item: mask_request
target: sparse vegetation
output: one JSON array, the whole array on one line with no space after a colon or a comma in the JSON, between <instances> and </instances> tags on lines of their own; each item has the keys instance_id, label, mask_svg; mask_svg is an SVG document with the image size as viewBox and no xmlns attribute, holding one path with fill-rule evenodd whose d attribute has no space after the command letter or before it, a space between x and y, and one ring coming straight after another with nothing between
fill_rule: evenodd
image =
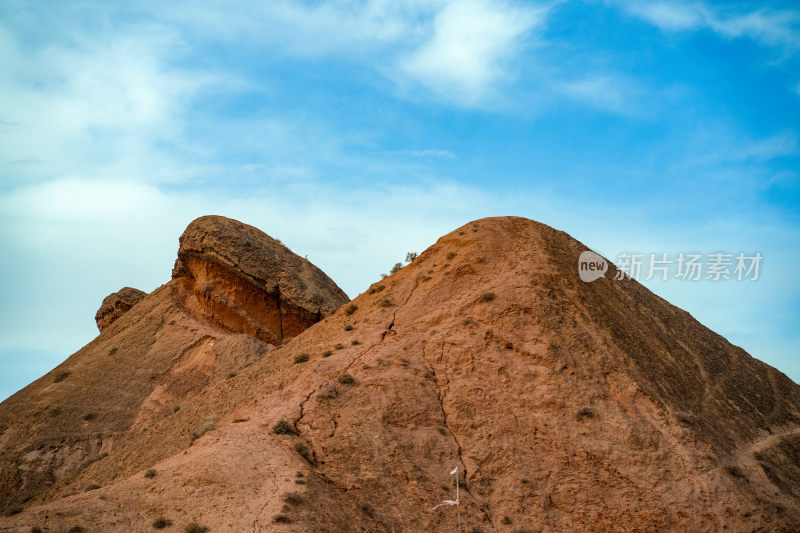
<instances>
[{"instance_id":1,"label":"sparse vegetation","mask_svg":"<svg viewBox=\"0 0 800 533\"><path fill-rule=\"evenodd\" d=\"M109 356L113 356L118 350L118 348L117 347L113 347L109 352Z\"/></svg>"},{"instance_id":2,"label":"sparse vegetation","mask_svg":"<svg viewBox=\"0 0 800 533\"><path fill-rule=\"evenodd\" d=\"M533 530L529 529L530 528L522 527L524 528L519 528L514 531L514 533L534 533Z\"/></svg>"},{"instance_id":3,"label":"sparse vegetation","mask_svg":"<svg viewBox=\"0 0 800 533\"><path fill-rule=\"evenodd\" d=\"M402 268L402 264L398 262L399 263L395 263L395 264L390 271L390 274L394 274L401 270Z\"/></svg>"},{"instance_id":4,"label":"sparse vegetation","mask_svg":"<svg viewBox=\"0 0 800 533\"><path fill-rule=\"evenodd\" d=\"M227 376L229 379L237 376L237 373L235 372L230 372Z\"/></svg>"},{"instance_id":5,"label":"sparse vegetation","mask_svg":"<svg viewBox=\"0 0 800 533\"><path fill-rule=\"evenodd\" d=\"M456 252L452 252L451 250L446 256L447 261L451 260L457 256Z\"/></svg>"},{"instance_id":6,"label":"sparse vegetation","mask_svg":"<svg viewBox=\"0 0 800 533\"><path fill-rule=\"evenodd\" d=\"M313 465L314 463L314 459L313 452L309 446L303 441L299 441L294 444L294 448L296 452L302 456L308 462Z\"/></svg>"},{"instance_id":7,"label":"sparse vegetation","mask_svg":"<svg viewBox=\"0 0 800 533\"><path fill-rule=\"evenodd\" d=\"M191 522L185 526L184 531L186 533L206 533L210 528L201 525L196 522Z\"/></svg>"},{"instance_id":8,"label":"sparse vegetation","mask_svg":"<svg viewBox=\"0 0 800 533\"><path fill-rule=\"evenodd\" d=\"M354 328L352 324L347 324L344 326L344 330L347 331L352 331Z\"/></svg>"},{"instance_id":9,"label":"sparse vegetation","mask_svg":"<svg viewBox=\"0 0 800 533\"><path fill-rule=\"evenodd\" d=\"M287 514L282 513L275 515L273 518L273 522L276 523L291 523L292 521L290 517Z\"/></svg>"},{"instance_id":10,"label":"sparse vegetation","mask_svg":"<svg viewBox=\"0 0 800 533\"><path fill-rule=\"evenodd\" d=\"M54 383L58 383L62 381L71 375L71 371L62 371L57 373L54 377L53 381Z\"/></svg>"},{"instance_id":11,"label":"sparse vegetation","mask_svg":"<svg viewBox=\"0 0 800 533\"><path fill-rule=\"evenodd\" d=\"M81 533L85 532L85 529L82 527L78 525L77 525L75 526L74 526L68 530L68 533Z\"/></svg>"},{"instance_id":12,"label":"sparse vegetation","mask_svg":"<svg viewBox=\"0 0 800 533\"><path fill-rule=\"evenodd\" d=\"M727 474L734 478L741 479L747 479L745 474L738 466L734 465L726 465L724 468Z\"/></svg>"},{"instance_id":13,"label":"sparse vegetation","mask_svg":"<svg viewBox=\"0 0 800 533\"><path fill-rule=\"evenodd\" d=\"M93 412L88 412L90 413L87 413L81 418L85 421L89 421L95 419L97 415Z\"/></svg>"},{"instance_id":14,"label":"sparse vegetation","mask_svg":"<svg viewBox=\"0 0 800 533\"><path fill-rule=\"evenodd\" d=\"M322 352L322 356L326 358L332 355L333 353L334 352L330 350L326 350Z\"/></svg>"},{"instance_id":15,"label":"sparse vegetation","mask_svg":"<svg viewBox=\"0 0 800 533\"><path fill-rule=\"evenodd\" d=\"M358 339L354 339L351 341L351 345L355 346L360 344L360 341Z\"/></svg>"},{"instance_id":16,"label":"sparse vegetation","mask_svg":"<svg viewBox=\"0 0 800 533\"><path fill-rule=\"evenodd\" d=\"M576 420L580 421L584 419L590 419L595 417L596 415L593 409L589 407L585 407L581 409L576 413Z\"/></svg>"},{"instance_id":17,"label":"sparse vegetation","mask_svg":"<svg viewBox=\"0 0 800 533\"><path fill-rule=\"evenodd\" d=\"M345 314L349 316L353 314L358 308L357 304L349 303L344 309Z\"/></svg>"},{"instance_id":18,"label":"sparse vegetation","mask_svg":"<svg viewBox=\"0 0 800 533\"><path fill-rule=\"evenodd\" d=\"M249 419L247 418L237 418L232 421L234 423L243 423L249 421Z\"/></svg>"},{"instance_id":19,"label":"sparse vegetation","mask_svg":"<svg viewBox=\"0 0 800 533\"><path fill-rule=\"evenodd\" d=\"M512 520L507 515L502 518L501 523L505 525L509 525L512 524Z\"/></svg>"},{"instance_id":20,"label":"sparse vegetation","mask_svg":"<svg viewBox=\"0 0 800 533\"><path fill-rule=\"evenodd\" d=\"M408 252L406 255L406 262L410 263L414 261L418 256L417 252Z\"/></svg>"},{"instance_id":21,"label":"sparse vegetation","mask_svg":"<svg viewBox=\"0 0 800 533\"><path fill-rule=\"evenodd\" d=\"M495 300L496 296L493 292L486 292L481 295L478 299L478 303L488 303L494 300Z\"/></svg>"},{"instance_id":22,"label":"sparse vegetation","mask_svg":"<svg viewBox=\"0 0 800 533\"><path fill-rule=\"evenodd\" d=\"M36 526L32 526L30 530L30 533L42 533L42 529L40 527Z\"/></svg>"},{"instance_id":23,"label":"sparse vegetation","mask_svg":"<svg viewBox=\"0 0 800 533\"><path fill-rule=\"evenodd\" d=\"M98 484L94 483L89 485L85 489L87 492L90 491L96 490L102 487Z\"/></svg>"},{"instance_id":24,"label":"sparse vegetation","mask_svg":"<svg viewBox=\"0 0 800 533\"><path fill-rule=\"evenodd\" d=\"M384 290L386 285L380 284L369 289L368 294L373 294L378 293ZM381 276L386 277L385 273Z\"/></svg>"},{"instance_id":25,"label":"sparse vegetation","mask_svg":"<svg viewBox=\"0 0 800 533\"><path fill-rule=\"evenodd\" d=\"M145 472L144 477L147 478L153 478L157 476L157 471L154 469L149 469Z\"/></svg>"},{"instance_id":26,"label":"sparse vegetation","mask_svg":"<svg viewBox=\"0 0 800 533\"><path fill-rule=\"evenodd\" d=\"M373 507L370 503L366 502L363 502L359 507L368 517L373 518L374 518L375 512Z\"/></svg>"},{"instance_id":27,"label":"sparse vegetation","mask_svg":"<svg viewBox=\"0 0 800 533\"><path fill-rule=\"evenodd\" d=\"M191 433L191 441L193 442L199 438L204 434L209 431L216 429L216 423L212 421L207 421L195 432Z\"/></svg>"},{"instance_id":28,"label":"sparse vegetation","mask_svg":"<svg viewBox=\"0 0 800 533\"><path fill-rule=\"evenodd\" d=\"M295 364L303 363L308 361L310 357L309 354L305 353L301 353L296 355L293 360Z\"/></svg>"},{"instance_id":29,"label":"sparse vegetation","mask_svg":"<svg viewBox=\"0 0 800 533\"><path fill-rule=\"evenodd\" d=\"M479 526L474 526L470 529L470 533L484 533L484 529Z\"/></svg>"},{"instance_id":30,"label":"sparse vegetation","mask_svg":"<svg viewBox=\"0 0 800 533\"><path fill-rule=\"evenodd\" d=\"M392 307L394 304L389 300L385 298L379 302L379 304L380 306L385 308L388 307Z\"/></svg>"},{"instance_id":31,"label":"sparse vegetation","mask_svg":"<svg viewBox=\"0 0 800 533\"><path fill-rule=\"evenodd\" d=\"M529 484L530 482L530 480L526 478L523 478L521 481L522 484Z\"/></svg>"},{"instance_id":32,"label":"sparse vegetation","mask_svg":"<svg viewBox=\"0 0 800 533\"><path fill-rule=\"evenodd\" d=\"M288 492L283 494L282 499L286 504L293 506L297 506L301 505L304 501L303 497L300 493L296 492Z\"/></svg>"},{"instance_id":33,"label":"sparse vegetation","mask_svg":"<svg viewBox=\"0 0 800 533\"><path fill-rule=\"evenodd\" d=\"M317 396L319 400L326 400L333 399L338 397L338 389L333 384L328 384L323 387L320 391Z\"/></svg>"},{"instance_id":34,"label":"sparse vegetation","mask_svg":"<svg viewBox=\"0 0 800 533\"><path fill-rule=\"evenodd\" d=\"M337 381L342 384L349 385L355 384L355 380L353 376L347 373L342 373L344 374L340 374L337 378Z\"/></svg>"},{"instance_id":35,"label":"sparse vegetation","mask_svg":"<svg viewBox=\"0 0 800 533\"><path fill-rule=\"evenodd\" d=\"M280 434L293 435L297 433L294 426L284 419L281 419L273 426L272 430L274 434Z\"/></svg>"},{"instance_id":36,"label":"sparse vegetation","mask_svg":"<svg viewBox=\"0 0 800 533\"><path fill-rule=\"evenodd\" d=\"M675 415L678 422L684 425L693 425L698 421L695 415L689 412L679 412Z\"/></svg>"},{"instance_id":37,"label":"sparse vegetation","mask_svg":"<svg viewBox=\"0 0 800 533\"><path fill-rule=\"evenodd\" d=\"M158 517L160 518L155 519L152 524L152 527L156 529L163 529L172 525L172 521L163 517Z\"/></svg>"}]
</instances>

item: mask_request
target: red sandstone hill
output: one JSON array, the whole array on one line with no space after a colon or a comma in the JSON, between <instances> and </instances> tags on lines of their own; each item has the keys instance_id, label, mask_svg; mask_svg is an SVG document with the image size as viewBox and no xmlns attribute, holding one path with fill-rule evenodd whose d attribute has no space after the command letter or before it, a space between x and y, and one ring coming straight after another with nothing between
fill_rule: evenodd
<instances>
[{"instance_id":1,"label":"red sandstone hill","mask_svg":"<svg viewBox=\"0 0 800 533\"><path fill-rule=\"evenodd\" d=\"M564 233L526 219L508 217L477 220L445 236L399 272L375 284L351 303L326 275L254 228L222 217L202 217L186 229L171 280L103 326L101 335L52 372L0 404L0 503L9 515L0 520L0 531L66 531L77 526L89 531L151 531L160 526L179 532L193 522L212 531L457 531L516 531L795 531L800 529L800 387L778 371L753 358L634 281L606 278L587 284L577 278L577 258L587 248ZM453 494L451 469L459 466L461 505L429 510Z\"/></svg>"}]
</instances>

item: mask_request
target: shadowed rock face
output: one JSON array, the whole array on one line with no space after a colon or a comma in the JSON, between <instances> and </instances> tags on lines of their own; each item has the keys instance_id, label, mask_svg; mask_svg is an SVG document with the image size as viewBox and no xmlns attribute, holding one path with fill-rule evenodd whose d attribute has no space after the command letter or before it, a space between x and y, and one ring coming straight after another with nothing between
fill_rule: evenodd
<instances>
[{"instance_id":1,"label":"shadowed rock face","mask_svg":"<svg viewBox=\"0 0 800 533\"><path fill-rule=\"evenodd\" d=\"M107 296L103 301L101 306L95 315L95 319L99 330L102 332L115 321L128 311L148 294L140 290L129 287L125 287L120 290Z\"/></svg>"},{"instance_id":2,"label":"shadowed rock face","mask_svg":"<svg viewBox=\"0 0 800 533\"><path fill-rule=\"evenodd\" d=\"M346 294L323 272L307 260L296 255L278 241L249 225L222 216L204 216L192 222L180 238L180 246L172 277L181 283L186 307L191 313L232 332L245 333L271 344L280 344L285 339L293 337L331 313L349 300Z\"/></svg>"}]
</instances>

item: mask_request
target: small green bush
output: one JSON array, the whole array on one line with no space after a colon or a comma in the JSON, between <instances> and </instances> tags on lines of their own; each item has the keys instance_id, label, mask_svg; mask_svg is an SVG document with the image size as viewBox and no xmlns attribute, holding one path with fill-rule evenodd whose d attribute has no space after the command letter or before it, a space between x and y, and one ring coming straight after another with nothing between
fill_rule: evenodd
<instances>
[{"instance_id":1,"label":"small green bush","mask_svg":"<svg viewBox=\"0 0 800 533\"><path fill-rule=\"evenodd\" d=\"M163 529L172 525L173 523L172 521L163 517L160 517L153 521L152 526L153 528L158 529Z\"/></svg>"},{"instance_id":2,"label":"small green bush","mask_svg":"<svg viewBox=\"0 0 800 533\"><path fill-rule=\"evenodd\" d=\"M210 529L207 527L199 524L195 522L192 522L185 526L184 531L186 533L206 533Z\"/></svg>"},{"instance_id":3,"label":"small green bush","mask_svg":"<svg viewBox=\"0 0 800 533\"><path fill-rule=\"evenodd\" d=\"M580 421L584 419L590 419L595 417L596 415L593 409L589 407L585 407L581 409L576 413L576 420Z\"/></svg>"},{"instance_id":4,"label":"small green bush","mask_svg":"<svg viewBox=\"0 0 800 533\"><path fill-rule=\"evenodd\" d=\"M333 353L334 352L330 350L326 350L322 352L322 356L326 358L332 355Z\"/></svg>"},{"instance_id":5,"label":"small green bush","mask_svg":"<svg viewBox=\"0 0 800 533\"><path fill-rule=\"evenodd\" d=\"M359 307L355 304L351 303L344 308L344 311L347 316L352 315L358 308Z\"/></svg>"},{"instance_id":6,"label":"small green bush","mask_svg":"<svg viewBox=\"0 0 800 533\"><path fill-rule=\"evenodd\" d=\"M293 506L297 506L301 505L304 501L303 497L300 493L296 492L287 492L282 495L282 500L287 504Z\"/></svg>"},{"instance_id":7,"label":"small green bush","mask_svg":"<svg viewBox=\"0 0 800 533\"><path fill-rule=\"evenodd\" d=\"M339 350L343 349L344 348L343 344L339 343L338 343L334 345L334 349Z\"/></svg>"},{"instance_id":8,"label":"small green bush","mask_svg":"<svg viewBox=\"0 0 800 533\"><path fill-rule=\"evenodd\" d=\"M93 412L89 412L82 417L83 420L88 421L95 419L97 415Z\"/></svg>"},{"instance_id":9,"label":"small green bush","mask_svg":"<svg viewBox=\"0 0 800 533\"><path fill-rule=\"evenodd\" d=\"M352 331L354 328L355 327L351 324L347 324L344 326L344 330L347 331Z\"/></svg>"},{"instance_id":10,"label":"small green bush","mask_svg":"<svg viewBox=\"0 0 800 533\"><path fill-rule=\"evenodd\" d=\"M282 513L275 515L273 518L273 522L278 523L290 523L292 522L291 518L287 515L283 513Z\"/></svg>"},{"instance_id":11,"label":"small green bush","mask_svg":"<svg viewBox=\"0 0 800 533\"><path fill-rule=\"evenodd\" d=\"M308 361L310 357L308 353L303 353L296 355L294 358L294 363L296 364L303 363Z\"/></svg>"},{"instance_id":12,"label":"small green bush","mask_svg":"<svg viewBox=\"0 0 800 533\"><path fill-rule=\"evenodd\" d=\"M293 435L297 433L294 426L284 419L281 419L273 426L272 430L274 434L280 434Z\"/></svg>"},{"instance_id":13,"label":"small green bush","mask_svg":"<svg viewBox=\"0 0 800 533\"><path fill-rule=\"evenodd\" d=\"M97 490L98 489L102 487L98 484L91 484L87 486L85 490L88 492L89 491Z\"/></svg>"},{"instance_id":14,"label":"small green bush","mask_svg":"<svg viewBox=\"0 0 800 533\"><path fill-rule=\"evenodd\" d=\"M385 298L379 302L379 304L380 306L385 308L390 307L392 307L394 304L389 300Z\"/></svg>"},{"instance_id":15,"label":"small green bush","mask_svg":"<svg viewBox=\"0 0 800 533\"><path fill-rule=\"evenodd\" d=\"M370 503L366 502L364 502L359 506L362 511L365 514L371 518L374 518L375 512L373 507Z\"/></svg>"},{"instance_id":16,"label":"small green bush","mask_svg":"<svg viewBox=\"0 0 800 533\"><path fill-rule=\"evenodd\" d=\"M313 465L314 463L313 451L311 449L304 441L299 441L294 444L294 448L296 452L302 456L308 462Z\"/></svg>"},{"instance_id":17,"label":"small green bush","mask_svg":"<svg viewBox=\"0 0 800 533\"><path fill-rule=\"evenodd\" d=\"M338 389L334 385L328 384L321 389L317 396L321 400L326 400L333 399L338 397Z\"/></svg>"},{"instance_id":18,"label":"small green bush","mask_svg":"<svg viewBox=\"0 0 800 533\"><path fill-rule=\"evenodd\" d=\"M342 373L344 374L340 374L337 378L337 381L342 384L349 385L355 384L355 380L353 376L347 373Z\"/></svg>"},{"instance_id":19,"label":"small green bush","mask_svg":"<svg viewBox=\"0 0 800 533\"><path fill-rule=\"evenodd\" d=\"M149 469L145 472L144 477L147 478L153 478L157 476L157 471L154 469Z\"/></svg>"},{"instance_id":20,"label":"small green bush","mask_svg":"<svg viewBox=\"0 0 800 533\"><path fill-rule=\"evenodd\" d=\"M385 285L381 284L376 286L369 289L368 294L373 294L378 293L384 290L385 289ZM382 276L386 277L386 274Z\"/></svg>"},{"instance_id":21,"label":"small green bush","mask_svg":"<svg viewBox=\"0 0 800 533\"><path fill-rule=\"evenodd\" d=\"M496 296L493 292L486 292L481 295L478 299L478 303L488 303L494 300L495 300Z\"/></svg>"},{"instance_id":22,"label":"small green bush","mask_svg":"<svg viewBox=\"0 0 800 533\"><path fill-rule=\"evenodd\" d=\"M360 344L360 341L358 339L354 339L351 341L351 345L356 346Z\"/></svg>"},{"instance_id":23,"label":"small green bush","mask_svg":"<svg viewBox=\"0 0 800 533\"><path fill-rule=\"evenodd\" d=\"M58 383L62 381L71 375L71 371L63 371L58 373L54 376L53 383Z\"/></svg>"}]
</instances>

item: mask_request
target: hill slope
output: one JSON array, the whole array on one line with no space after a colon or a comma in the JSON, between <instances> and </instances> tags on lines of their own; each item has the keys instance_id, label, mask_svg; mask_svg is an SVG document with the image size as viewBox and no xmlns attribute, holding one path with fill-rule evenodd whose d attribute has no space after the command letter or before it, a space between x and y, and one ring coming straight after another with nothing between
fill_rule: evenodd
<instances>
[{"instance_id":1,"label":"hill slope","mask_svg":"<svg viewBox=\"0 0 800 533\"><path fill-rule=\"evenodd\" d=\"M162 517L180 527L195 521L217 531L451 531L517 531L639 531L796 530L800 521L800 387L776 370L755 359L632 280L602 279L586 285L576 275L577 258L585 247L564 233L526 219L507 217L475 221L443 237L415 261L274 350L252 332L238 333L233 320L215 321L202 305L176 319L167 292L204 296L206 289L179 277L135 305L74 358L92 367L108 356L92 346L109 338L147 344L146 324L162 324L156 342L191 347L157 361L133 358L123 372L145 374L157 363L160 375L203 372L209 359L234 362L235 372L217 372L178 409L142 409L141 392L133 398L113 396L103 409L134 412L120 419L122 438L103 441L107 455L81 466L27 503L20 514L0 520L0 531L59 530L79 525L90 530L150 531L154 520ZM38 402L39 388L0 404L2 416ZM431 510L434 505L453 496L451 469L459 466L461 505ZM0 443L7 443L23 422L18 418L1 426ZM238 294L217 275L220 298ZM92 434L89 420L76 434ZM82 402L77 392L64 401Z\"/></svg>"}]
</instances>

